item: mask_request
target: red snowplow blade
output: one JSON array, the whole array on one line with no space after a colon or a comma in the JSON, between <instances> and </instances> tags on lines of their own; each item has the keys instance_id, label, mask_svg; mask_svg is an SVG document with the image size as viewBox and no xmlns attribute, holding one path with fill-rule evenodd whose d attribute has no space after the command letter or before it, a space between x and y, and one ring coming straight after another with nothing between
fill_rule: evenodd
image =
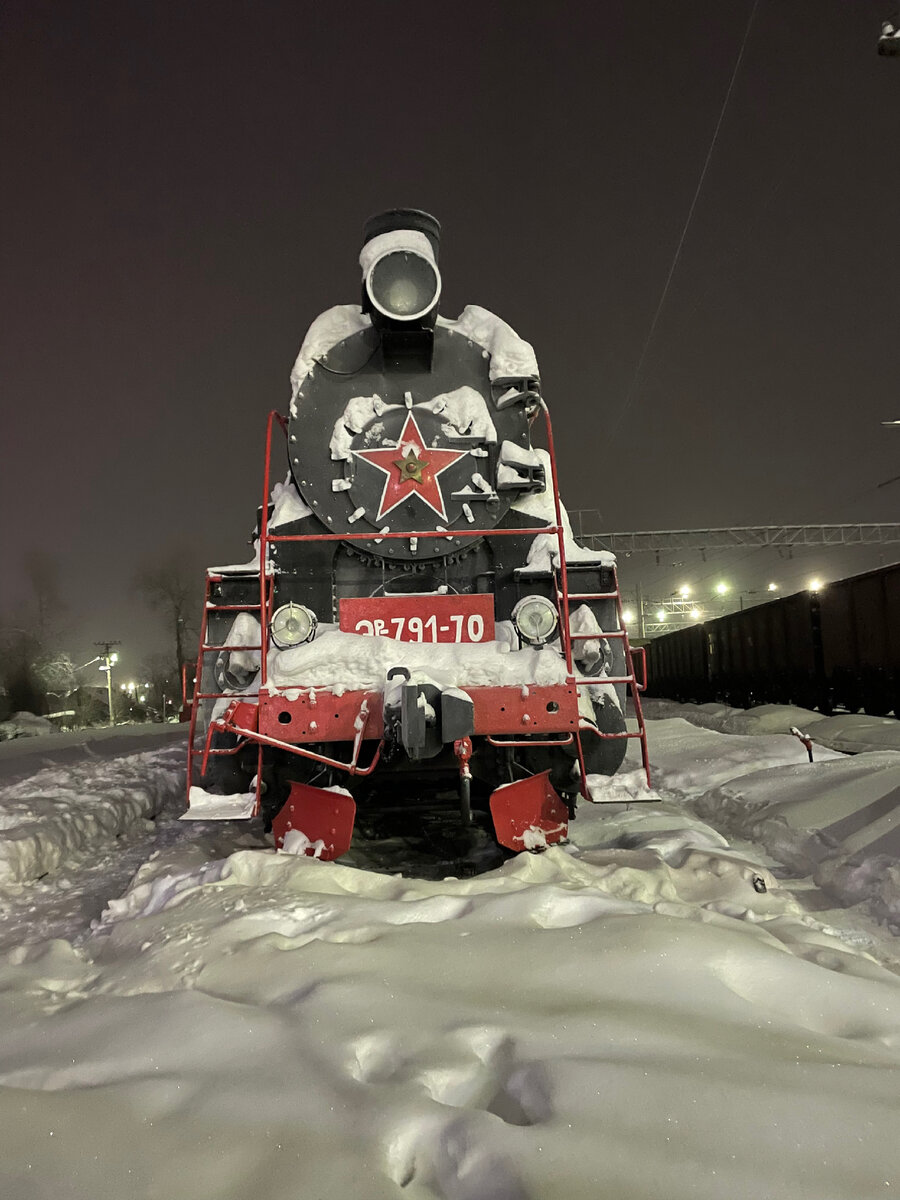
<instances>
[{"instance_id":1,"label":"red snowplow blade","mask_svg":"<svg viewBox=\"0 0 900 1200\"><path fill-rule=\"evenodd\" d=\"M309 842L302 853L308 856L330 861L345 853L350 848L357 806L351 796L343 792L326 790L292 781L287 800L273 821L276 848L282 849L286 834L293 830L303 833Z\"/></svg>"},{"instance_id":2,"label":"red snowplow blade","mask_svg":"<svg viewBox=\"0 0 900 1200\"><path fill-rule=\"evenodd\" d=\"M491 793L490 806L497 842L514 851L538 849L557 843L567 836L568 822L568 809L549 781L549 770L525 779L503 786Z\"/></svg>"}]
</instances>

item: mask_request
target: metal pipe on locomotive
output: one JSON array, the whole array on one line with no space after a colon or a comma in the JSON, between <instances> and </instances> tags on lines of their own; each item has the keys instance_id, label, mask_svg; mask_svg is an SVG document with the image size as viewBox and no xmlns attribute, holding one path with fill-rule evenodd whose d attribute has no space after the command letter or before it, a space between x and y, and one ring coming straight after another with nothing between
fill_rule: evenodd
<instances>
[{"instance_id":1,"label":"metal pipe on locomotive","mask_svg":"<svg viewBox=\"0 0 900 1200\"><path fill-rule=\"evenodd\" d=\"M252 563L209 570L191 718L187 818L208 819L262 814L280 847L288 836L305 852L329 860L347 851L359 809L452 819L457 828L485 827L509 850L534 849L563 840L579 796L590 799L589 776L615 773L630 738L639 738L646 770L646 742L631 647L624 626L613 555L576 546L559 495L553 436L532 347L495 315L471 305L455 321L440 317L439 223L418 209L394 209L367 222L361 256L362 304L332 307L312 323L293 369L290 415L269 414L263 492ZM289 471L284 483L272 481L272 439L286 438ZM630 688L638 727L626 728L625 699ZM546 451L531 445L534 422L545 428Z\"/></svg>"}]
</instances>

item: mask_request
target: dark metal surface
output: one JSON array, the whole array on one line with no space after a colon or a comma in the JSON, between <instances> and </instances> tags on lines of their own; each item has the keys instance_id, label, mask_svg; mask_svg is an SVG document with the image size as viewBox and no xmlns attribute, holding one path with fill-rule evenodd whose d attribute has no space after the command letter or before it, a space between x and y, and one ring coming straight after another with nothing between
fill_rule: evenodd
<instances>
[{"instance_id":1,"label":"dark metal surface","mask_svg":"<svg viewBox=\"0 0 900 1200\"><path fill-rule=\"evenodd\" d=\"M406 540L384 541L376 552L388 558L407 560L448 554L470 543L462 504L468 503L474 514L476 528L494 528L508 512L514 493L501 491L480 500L471 476L477 473L493 486L500 444L506 439L528 448L528 427L521 404L497 410L492 400L488 355L482 348L456 332L437 327L432 371L386 370L374 331L364 330L339 343L303 383L289 427L290 470L303 497L330 532L361 532L368 527L375 534L386 525L394 532L446 527L448 535L420 539L413 550ZM445 522L420 497L413 495L379 522L377 514L386 476L374 465L357 457L348 462L332 459L328 447L335 426L351 398L377 396L390 405L399 406L374 419L352 439L352 450L382 449L384 440L396 441L411 410L429 447L460 451L487 450L488 457L466 454L440 475L440 489L448 516ZM457 437L440 414L433 414L420 405L468 385L483 397L497 433L497 443L486 443L477 438ZM350 490L333 490L333 480L351 479ZM473 488L473 496L453 496L466 487ZM349 519L360 507L366 512L355 521ZM406 393L412 395L413 409L407 408ZM362 548L377 549L374 540Z\"/></svg>"}]
</instances>

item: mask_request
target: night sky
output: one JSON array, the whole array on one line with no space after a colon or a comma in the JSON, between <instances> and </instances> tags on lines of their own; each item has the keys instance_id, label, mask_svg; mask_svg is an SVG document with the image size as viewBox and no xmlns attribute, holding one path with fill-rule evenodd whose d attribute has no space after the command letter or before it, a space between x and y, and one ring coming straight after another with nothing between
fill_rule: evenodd
<instances>
[{"instance_id":1,"label":"night sky","mask_svg":"<svg viewBox=\"0 0 900 1200\"><path fill-rule=\"evenodd\" d=\"M121 638L125 670L167 643L161 627L132 588L137 568L179 548L196 565L198 610L205 563L244 561L260 495L265 414L288 403L288 374L308 323L327 306L359 299L358 251L364 218L391 205L421 206L442 220L443 314L475 302L497 312L535 345L554 422L566 505L600 510L596 527L615 530L898 519L900 488L875 486L900 472L900 432L879 423L900 416L897 388L900 61L876 56L877 35L890 0L761 0L677 268L638 379L634 377L712 139L753 0L596 0L589 4L197 3L6 0L0 7L0 374L3 390L0 611L8 616L27 589L20 558L32 546L56 557L69 603L62 639L78 662L100 638ZM675 586L683 566L662 561L654 586Z\"/></svg>"}]
</instances>

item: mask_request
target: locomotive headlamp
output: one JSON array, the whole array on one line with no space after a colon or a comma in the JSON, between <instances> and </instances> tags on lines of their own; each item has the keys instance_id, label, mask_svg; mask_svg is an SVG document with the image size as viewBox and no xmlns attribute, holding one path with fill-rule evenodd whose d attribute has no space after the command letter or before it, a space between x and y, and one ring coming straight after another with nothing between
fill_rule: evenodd
<instances>
[{"instance_id":1,"label":"locomotive headlamp","mask_svg":"<svg viewBox=\"0 0 900 1200\"><path fill-rule=\"evenodd\" d=\"M270 625L270 633L273 641L279 649L288 649L309 641L314 637L317 625L317 616L306 606L290 602L275 610Z\"/></svg>"},{"instance_id":2,"label":"locomotive headlamp","mask_svg":"<svg viewBox=\"0 0 900 1200\"><path fill-rule=\"evenodd\" d=\"M437 266L430 258L411 249L393 249L383 254L372 263L366 274L365 286L373 307L386 316L395 320L412 321L419 319L434 308L440 294L441 280Z\"/></svg>"},{"instance_id":3,"label":"locomotive headlamp","mask_svg":"<svg viewBox=\"0 0 900 1200\"><path fill-rule=\"evenodd\" d=\"M543 646L554 634L558 625L558 613L552 602L543 596L533 595L524 598L518 602L512 612L512 620L521 639L532 646Z\"/></svg>"}]
</instances>

